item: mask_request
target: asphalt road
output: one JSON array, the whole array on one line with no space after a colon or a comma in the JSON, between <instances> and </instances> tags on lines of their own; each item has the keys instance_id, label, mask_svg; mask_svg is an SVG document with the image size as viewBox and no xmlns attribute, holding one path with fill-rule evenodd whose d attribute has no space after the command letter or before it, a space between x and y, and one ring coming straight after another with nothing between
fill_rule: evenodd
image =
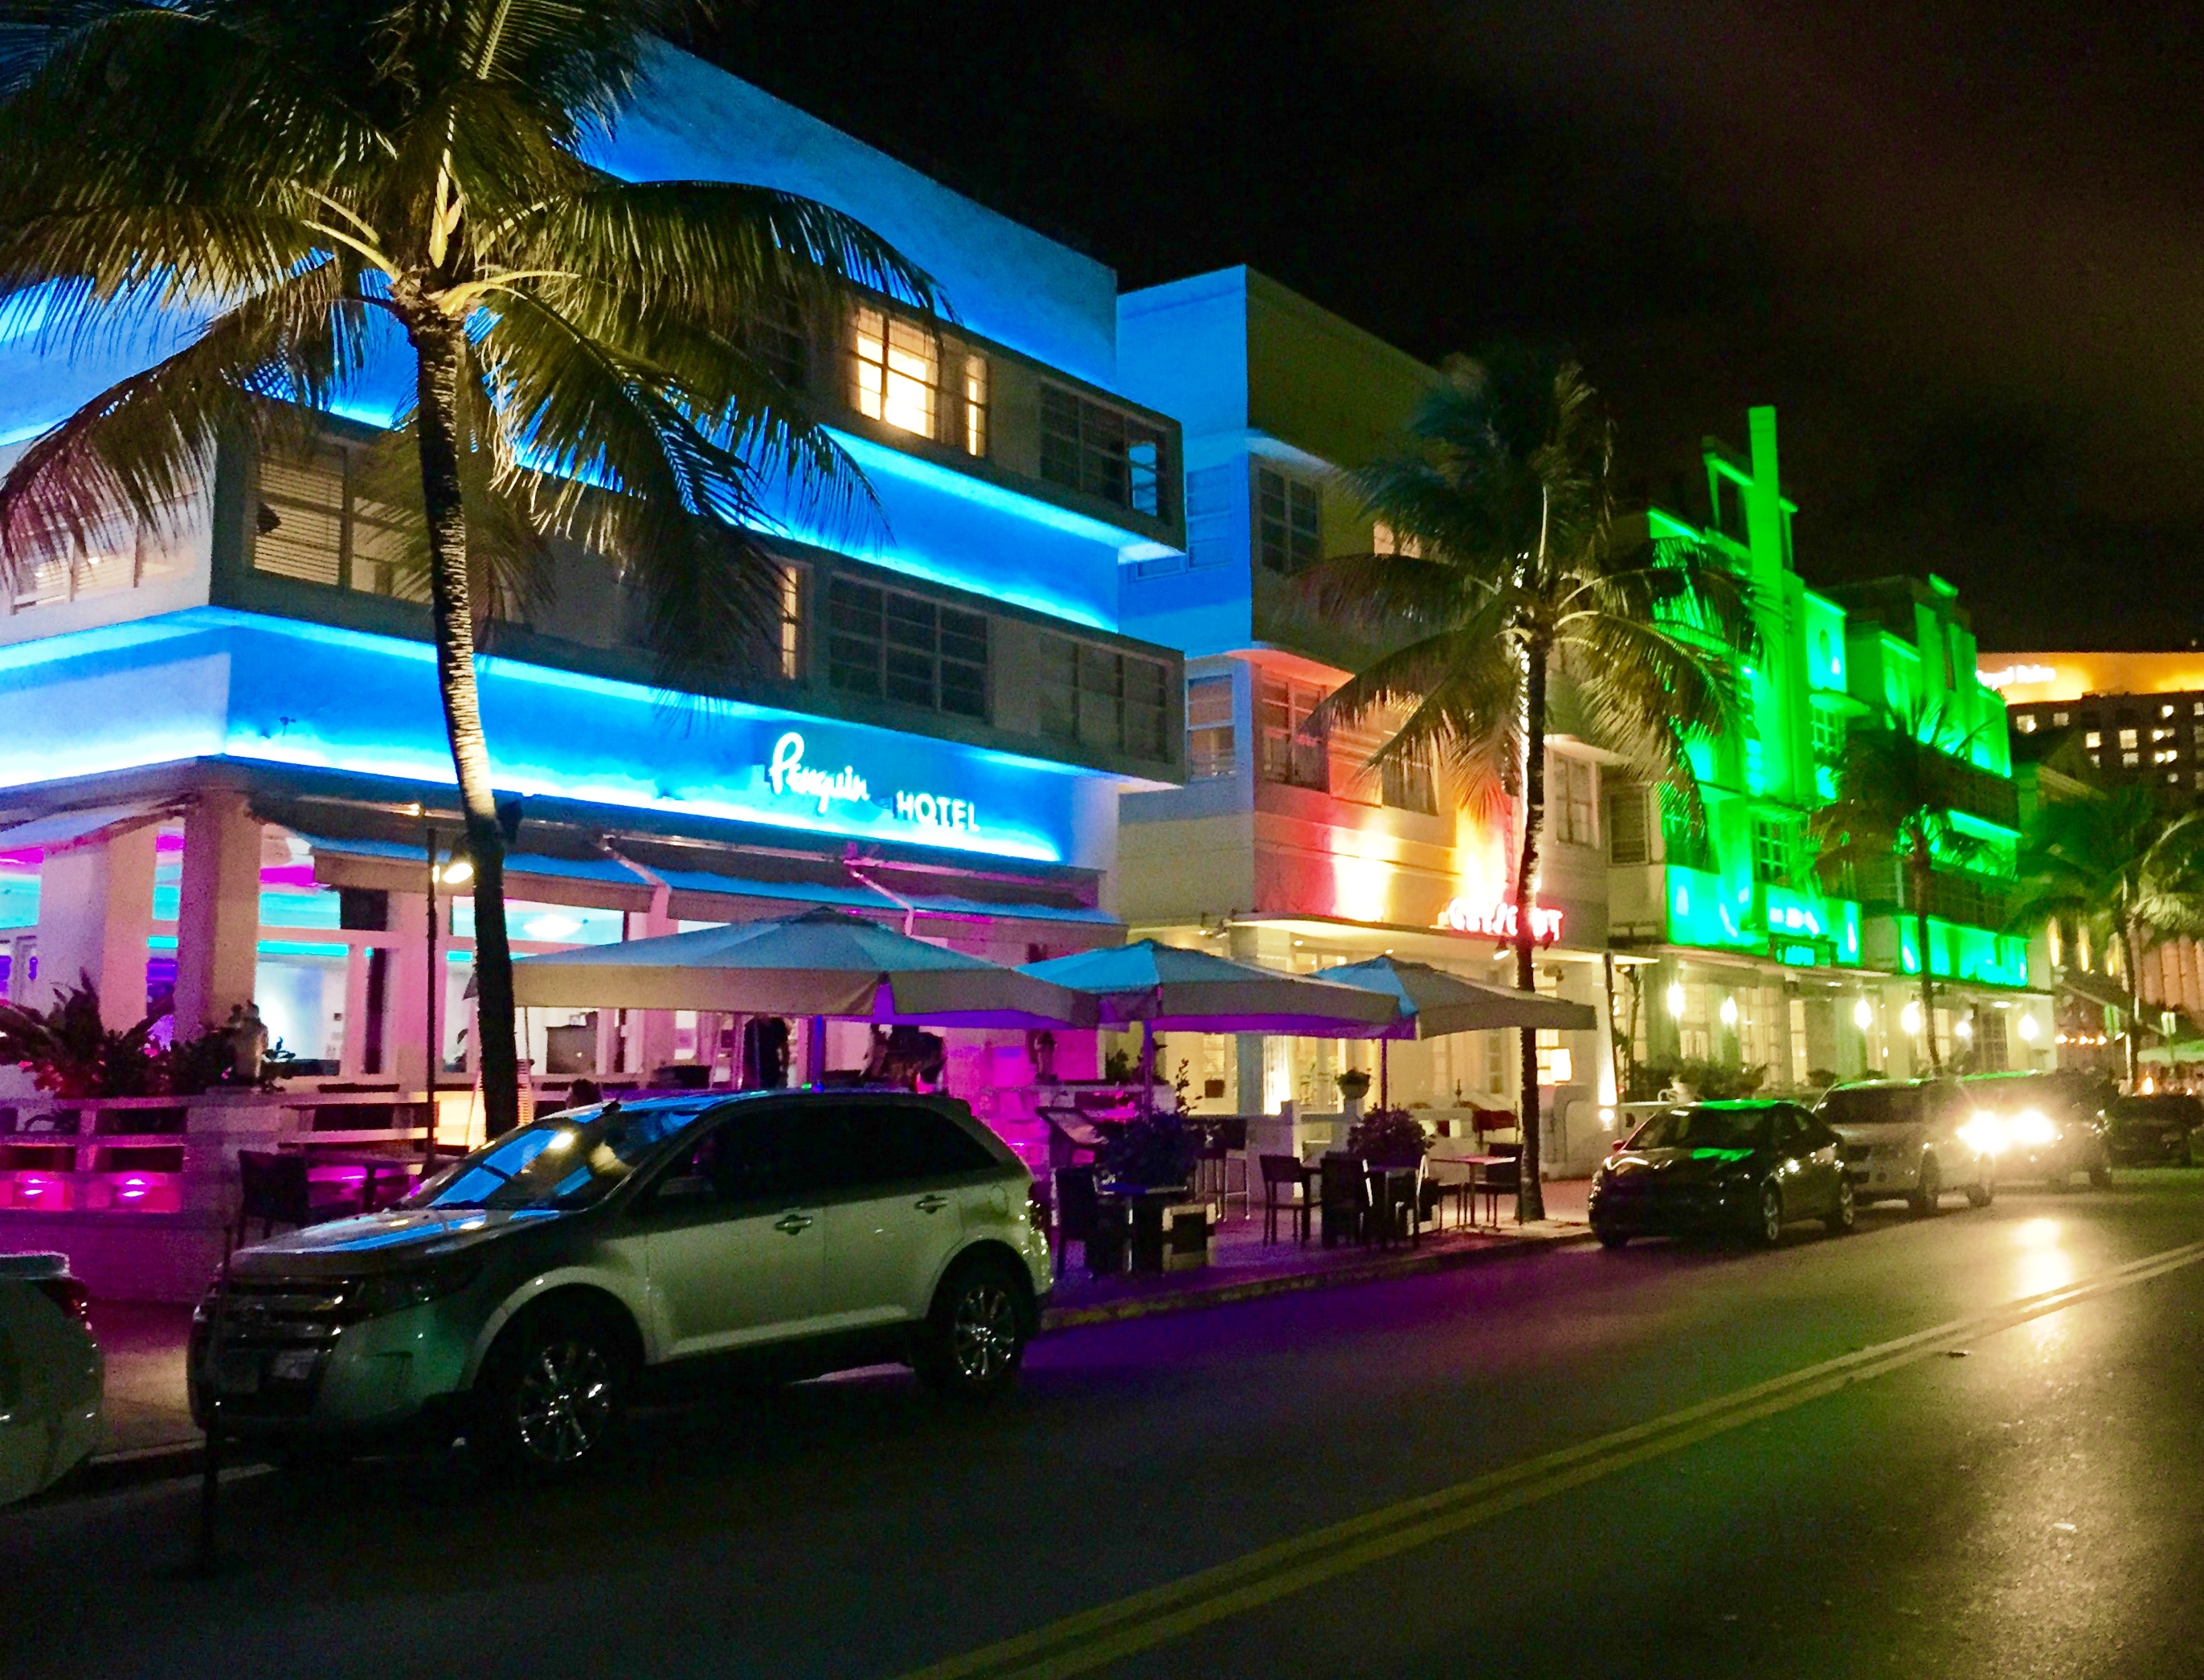
<instances>
[{"instance_id":1,"label":"asphalt road","mask_svg":"<svg viewBox=\"0 0 2204 1680\"><path fill-rule=\"evenodd\" d=\"M2017 1192L1923 1221L1876 1209L1850 1239L1800 1230L1774 1253L1656 1245L1553 1253L1465 1272L1068 1333L1037 1346L1017 1399L980 1416L940 1410L898 1374L870 1374L643 1420L619 1462L586 1488L543 1494L483 1486L463 1456L364 1464L333 1479L252 1473L225 1490L223 1564L211 1580L190 1574L193 1488L166 1485L0 1514L0 1671L10 1677L490 1674L656 1676L1360 1675L2200 1677L2204 1664L2204 1173L2125 1172L2111 1192Z\"/></svg>"}]
</instances>

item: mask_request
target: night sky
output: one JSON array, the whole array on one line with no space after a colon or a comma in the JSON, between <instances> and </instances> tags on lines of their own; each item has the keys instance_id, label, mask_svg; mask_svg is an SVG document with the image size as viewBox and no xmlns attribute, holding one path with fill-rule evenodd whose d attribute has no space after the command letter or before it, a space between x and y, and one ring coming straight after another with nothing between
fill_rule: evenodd
<instances>
[{"instance_id":1,"label":"night sky","mask_svg":"<svg viewBox=\"0 0 2204 1680\"><path fill-rule=\"evenodd\" d=\"M763 0L697 45L730 68L1115 267L1128 288L1243 260L1425 358L1511 334L1573 348L1610 402L1632 492L1701 511L1697 442L1710 431L1742 444L1748 404L1779 405L1787 490L1799 501L1798 563L1810 582L1934 570L1959 584L1986 648L2189 646L2204 634L2204 10L2030 0L1748 5L1739 0L1546 0L1546 3L1002 4L926 0Z\"/></svg>"}]
</instances>

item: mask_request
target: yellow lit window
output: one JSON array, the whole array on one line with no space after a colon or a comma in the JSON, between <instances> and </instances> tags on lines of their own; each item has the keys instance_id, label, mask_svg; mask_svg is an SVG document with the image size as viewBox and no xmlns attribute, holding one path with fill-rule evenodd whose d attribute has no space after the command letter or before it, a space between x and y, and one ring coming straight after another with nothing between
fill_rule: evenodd
<instances>
[{"instance_id":1,"label":"yellow lit window","mask_svg":"<svg viewBox=\"0 0 2204 1680\"><path fill-rule=\"evenodd\" d=\"M926 328L872 307L860 306L855 311L852 326L852 402L860 415L920 435L934 436L939 404L940 373L939 341Z\"/></svg>"},{"instance_id":2,"label":"yellow lit window","mask_svg":"<svg viewBox=\"0 0 2204 1680\"><path fill-rule=\"evenodd\" d=\"M988 452L988 364L983 356L969 352L963 358L964 447L969 455L983 458Z\"/></svg>"}]
</instances>

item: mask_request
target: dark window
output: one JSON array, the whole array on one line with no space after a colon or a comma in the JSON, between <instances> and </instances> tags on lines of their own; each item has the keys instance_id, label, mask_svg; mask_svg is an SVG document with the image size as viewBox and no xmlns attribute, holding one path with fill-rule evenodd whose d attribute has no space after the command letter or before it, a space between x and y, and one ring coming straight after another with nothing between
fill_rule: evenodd
<instances>
[{"instance_id":1,"label":"dark window","mask_svg":"<svg viewBox=\"0 0 2204 1680\"><path fill-rule=\"evenodd\" d=\"M1753 820L1752 831L1754 879L1762 883L1780 884L1789 882L1791 873L1791 848L1789 826L1784 821L1763 818Z\"/></svg>"},{"instance_id":2,"label":"dark window","mask_svg":"<svg viewBox=\"0 0 2204 1680\"><path fill-rule=\"evenodd\" d=\"M1641 785L1612 787L1607 800L1607 829L1610 863L1617 865L1640 865L1650 861L1650 829L1648 790Z\"/></svg>"},{"instance_id":3,"label":"dark window","mask_svg":"<svg viewBox=\"0 0 2204 1680\"><path fill-rule=\"evenodd\" d=\"M807 390L810 382L813 342L801 306L788 298L766 301L744 321L738 336L744 349L790 391L800 393Z\"/></svg>"},{"instance_id":4,"label":"dark window","mask_svg":"<svg viewBox=\"0 0 2204 1680\"><path fill-rule=\"evenodd\" d=\"M828 676L831 685L847 692L958 715L983 719L987 715L988 628L986 618L909 595L838 577L830 582L828 618Z\"/></svg>"},{"instance_id":5,"label":"dark window","mask_svg":"<svg viewBox=\"0 0 2204 1680\"><path fill-rule=\"evenodd\" d=\"M738 1112L699 1137L685 1161L675 1164L658 1183L653 1195L658 1202L701 1198L727 1204L815 1199L832 1186L851 1156L844 1131L830 1113L783 1109Z\"/></svg>"},{"instance_id":6,"label":"dark window","mask_svg":"<svg viewBox=\"0 0 2204 1680\"><path fill-rule=\"evenodd\" d=\"M1262 568L1283 575L1292 575L1313 564L1321 555L1321 506L1319 493L1313 484L1266 466L1257 469L1256 547Z\"/></svg>"},{"instance_id":7,"label":"dark window","mask_svg":"<svg viewBox=\"0 0 2204 1680\"><path fill-rule=\"evenodd\" d=\"M1167 666L1156 660L1064 637L1050 637L1043 643L1038 713L1042 735L1158 761L1168 758L1166 690Z\"/></svg>"},{"instance_id":8,"label":"dark window","mask_svg":"<svg viewBox=\"0 0 2204 1680\"><path fill-rule=\"evenodd\" d=\"M1407 757L1385 760L1381 767L1382 801L1385 806L1434 815L1438 811L1432 764L1427 754L1419 752Z\"/></svg>"},{"instance_id":9,"label":"dark window","mask_svg":"<svg viewBox=\"0 0 2204 1680\"><path fill-rule=\"evenodd\" d=\"M856 1163L847 1181L859 1186L944 1178L990 1168L998 1164L984 1145L939 1111L919 1103L879 1103L850 1109L843 1113L851 1162Z\"/></svg>"},{"instance_id":10,"label":"dark window","mask_svg":"<svg viewBox=\"0 0 2204 1680\"><path fill-rule=\"evenodd\" d=\"M1040 476L1045 481L1077 489L1128 509L1159 518L1165 516L1161 431L1129 415L1053 384L1041 386L1041 434Z\"/></svg>"}]
</instances>

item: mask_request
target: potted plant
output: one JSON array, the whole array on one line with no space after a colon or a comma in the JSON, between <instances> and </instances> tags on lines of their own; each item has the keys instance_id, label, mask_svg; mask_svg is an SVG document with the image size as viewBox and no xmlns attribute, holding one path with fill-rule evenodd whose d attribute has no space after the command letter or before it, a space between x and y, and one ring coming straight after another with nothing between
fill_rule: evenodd
<instances>
[{"instance_id":1,"label":"potted plant","mask_svg":"<svg viewBox=\"0 0 2204 1680\"><path fill-rule=\"evenodd\" d=\"M1371 1111L1349 1130L1346 1151L1372 1166L1412 1166L1419 1165L1430 1148L1430 1140L1417 1116L1402 1109L1382 1109Z\"/></svg>"},{"instance_id":2,"label":"potted plant","mask_svg":"<svg viewBox=\"0 0 2204 1680\"><path fill-rule=\"evenodd\" d=\"M1340 1094L1342 1112L1351 1119L1360 1115L1362 1104L1370 1087L1371 1077L1366 1070L1348 1068L1336 1075L1334 1082Z\"/></svg>"}]
</instances>

